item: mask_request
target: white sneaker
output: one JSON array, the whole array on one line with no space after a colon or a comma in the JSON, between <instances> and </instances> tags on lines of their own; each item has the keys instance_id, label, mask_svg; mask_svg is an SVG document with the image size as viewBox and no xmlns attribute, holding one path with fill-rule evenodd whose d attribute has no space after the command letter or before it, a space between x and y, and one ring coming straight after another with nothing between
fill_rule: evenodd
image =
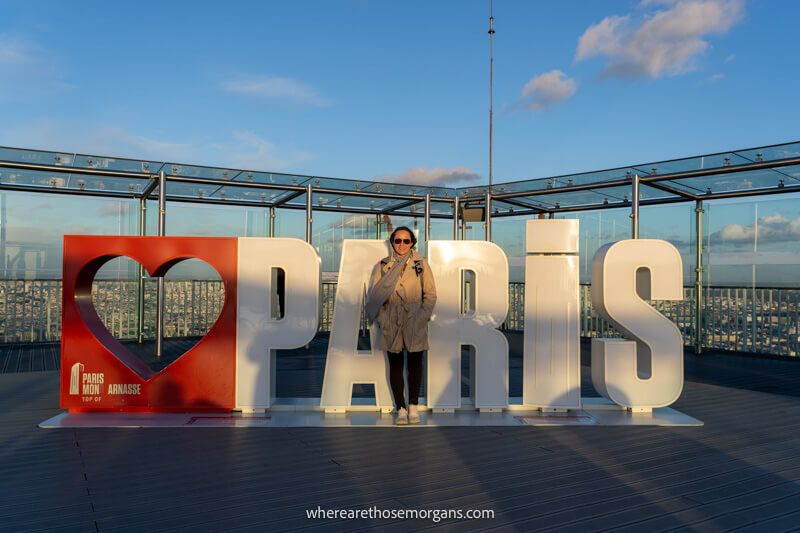
<instances>
[{"instance_id":1,"label":"white sneaker","mask_svg":"<svg viewBox=\"0 0 800 533\"><path fill-rule=\"evenodd\" d=\"M418 424L420 421L420 417L418 413L418 406L412 403L409 407L408 422L411 424Z\"/></svg>"},{"instance_id":2,"label":"white sneaker","mask_svg":"<svg viewBox=\"0 0 800 533\"><path fill-rule=\"evenodd\" d=\"M401 408L397 411L396 424L397 425L407 425L409 421L408 420L408 413L406 409L405 408Z\"/></svg>"}]
</instances>

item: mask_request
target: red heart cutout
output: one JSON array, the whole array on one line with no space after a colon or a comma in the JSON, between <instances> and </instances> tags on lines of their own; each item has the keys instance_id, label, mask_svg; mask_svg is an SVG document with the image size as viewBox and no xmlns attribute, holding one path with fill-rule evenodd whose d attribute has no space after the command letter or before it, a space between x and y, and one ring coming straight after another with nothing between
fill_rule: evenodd
<instances>
[{"instance_id":1,"label":"red heart cutout","mask_svg":"<svg viewBox=\"0 0 800 533\"><path fill-rule=\"evenodd\" d=\"M237 238L189 237L138 237L64 236L64 247L61 406L72 410L188 410L231 409L235 406L235 375ZM162 276L174 265L186 259L195 258L205 261L220 274L225 291L225 301L216 323L196 345L161 371L155 372L126 348L106 329L94 308L91 295L92 281L102 265L118 256L126 256L139 263L154 277Z\"/></svg>"},{"instance_id":2,"label":"red heart cutout","mask_svg":"<svg viewBox=\"0 0 800 533\"><path fill-rule=\"evenodd\" d=\"M138 344L132 338L136 335L135 322L128 322L136 314L135 307L130 305L135 299L135 281L101 280L110 273L138 272L140 265L126 256L106 261L96 273L92 285L92 313L79 302L79 309L85 322L99 339L106 339L110 334L123 347L105 345L125 362L134 356L150 368L153 374L160 372L190 351L210 330L216 322L224 302L224 291L220 282L199 291L190 290L196 287L194 281L171 279L171 274L187 263L194 264L193 269L201 268L205 279L219 278L219 273L206 263L195 258L187 259L175 264L165 273L164 348L163 356L159 358L155 356L155 308L158 278L144 276L145 301L149 303L146 314L150 319L145 324L148 335L144 344ZM108 333L98 334L100 327L104 328ZM192 321L196 308L198 321ZM191 338L178 338L182 335L191 335ZM215 273L209 278L205 273Z\"/></svg>"}]
</instances>

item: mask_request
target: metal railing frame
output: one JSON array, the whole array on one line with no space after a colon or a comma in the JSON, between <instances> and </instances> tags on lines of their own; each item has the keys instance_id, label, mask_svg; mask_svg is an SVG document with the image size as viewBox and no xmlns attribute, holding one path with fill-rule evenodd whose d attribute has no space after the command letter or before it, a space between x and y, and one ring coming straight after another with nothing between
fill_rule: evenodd
<instances>
[{"instance_id":1,"label":"metal railing frame","mask_svg":"<svg viewBox=\"0 0 800 533\"><path fill-rule=\"evenodd\" d=\"M689 347L796 356L800 355L800 288L759 288L726 286L702 287L699 302L696 284L684 286L684 301L655 301L656 308L676 323L684 335L685 345ZM0 312L4 318L0 325L0 343L45 342L60 340L62 280L0 280ZM96 281L93 288L93 297L98 314L111 332L120 339L153 341L156 337L155 322L157 311L157 283L150 278L143 283L144 311L140 312L138 303L139 279ZM211 326L224 302L224 289L221 281L167 280L165 284L164 314L165 322L165 338L203 335ZM581 333L583 337L618 336L612 327L594 313L591 304L591 286L584 284L581 288ZM511 331L522 331L524 324L524 283L509 283L509 313L502 327ZM321 288L320 332L330 331L336 288L336 282L324 282Z\"/></svg>"},{"instance_id":2,"label":"metal railing frame","mask_svg":"<svg viewBox=\"0 0 800 533\"><path fill-rule=\"evenodd\" d=\"M334 189L314 186L310 183L296 185L243 182L207 178L196 178L166 174L163 163L158 173L118 171L47 164L0 161L0 168L149 180L140 194L134 191L128 193L0 183L0 190L5 190L138 199L140 203L139 235L146 235L146 201L158 187L158 236L166 235L166 202L186 202L270 208L269 235L275 235L275 207L306 210L306 240L311 243L313 210L369 214L381 212L371 209L313 206L313 194L321 194L403 200L402 204L383 211L424 218L424 236L430 240L430 218L453 218L454 239L458 237L460 203L484 204L485 239L490 242L492 217L521 216L546 212L551 219L555 213L605 209L631 205L631 238L639 238L639 206L695 201L696 222L695 299L693 318L695 331L703 332L704 292L702 254L703 245L702 230L703 201L707 200L800 192L800 185L785 186L783 179L774 187L713 193L709 188L706 194L695 194L672 187L662 182L776 168L800 164L800 158L787 158L769 161L756 161L744 164L664 174L641 176L636 174L605 182L562 186L498 194L490 186L483 195L459 197L460 190L454 189L453 198L412 195L393 194L374 191ZM589 190L598 190L626 185L632 186L631 201L562 207L527 206L527 211L502 213L492 213L492 202L507 200L514 205L525 209L526 204L519 199ZM287 196L272 202L251 202L218 198L169 197L166 190L168 181L218 186L218 191L225 187L240 187L290 192ZM159 278L156 316L157 355L162 350L165 287L163 278ZM140 269L137 297L138 339L143 340L144 304L144 270ZM641 200L639 192L641 183L674 194L676 198ZM430 204L435 201L453 204L452 216L433 213ZM425 203L423 213L398 211L421 201ZM703 351L704 335L695 335L694 348L699 353ZM306 194L305 206L289 204L290 200ZM314 176L304 176L309 182Z\"/></svg>"}]
</instances>

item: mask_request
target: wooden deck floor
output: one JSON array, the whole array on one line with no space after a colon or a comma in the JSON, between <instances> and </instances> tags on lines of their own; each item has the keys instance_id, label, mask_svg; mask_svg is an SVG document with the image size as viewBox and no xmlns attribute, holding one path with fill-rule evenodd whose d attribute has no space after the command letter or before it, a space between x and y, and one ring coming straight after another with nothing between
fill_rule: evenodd
<instances>
[{"instance_id":1,"label":"wooden deck floor","mask_svg":"<svg viewBox=\"0 0 800 533\"><path fill-rule=\"evenodd\" d=\"M339 429L213 428L128 430L40 430L35 424L57 413L57 371L0 374L0 530L117 531L359 530L404 531L421 529L527 531L662 531L684 529L703 531L800 531L800 364L793 361L763 360L712 354L699 357L686 355L686 388L674 407L705 422L701 428L628 428L593 427L433 428L420 432L393 428L365 430ZM336 520L308 519L305 510L318 509L492 509L496 517L482 520ZM301 380L307 383L287 384L283 394L315 389L318 358L309 355L287 362L282 371L286 381Z\"/></svg>"}]
</instances>

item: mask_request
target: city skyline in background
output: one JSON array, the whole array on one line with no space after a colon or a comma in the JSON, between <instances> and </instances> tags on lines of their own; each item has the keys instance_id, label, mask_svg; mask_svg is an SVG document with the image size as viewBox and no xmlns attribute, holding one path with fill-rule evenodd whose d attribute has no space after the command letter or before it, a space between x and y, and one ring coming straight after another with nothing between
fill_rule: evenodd
<instances>
[{"instance_id":1,"label":"city skyline in background","mask_svg":"<svg viewBox=\"0 0 800 533\"><path fill-rule=\"evenodd\" d=\"M386 4L366 1L269 3L145 2L135 4L0 1L0 145L358 179L454 186L482 185L488 181L488 1ZM580 3L495 0L494 183L593 170L797 140L796 71L790 68L793 23L800 11L796 2L776 0L653 0ZM705 258L709 283L800 286L800 210L789 198L707 202ZM59 278L63 233L136 234L138 217L133 202L3 193L8 278ZM267 235L263 210L170 206L167 227L170 235ZM686 205L643 208L641 235L668 239L682 251L686 281L692 279L694 206ZM315 215L314 238L327 272L336 271L342 235L372 235L375 221L326 213ZM592 253L600 244L629 235L628 211L624 209L578 214L582 225L582 281L588 281ZM513 276L518 276L525 225L515 218L494 221L494 239L509 254ZM277 235L302 237L304 225L296 212L280 211ZM451 223L434 221L432 237L449 239ZM480 223L467 232L469 238L483 238Z\"/></svg>"},{"instance_id":2,"label":"city skyline in background","mask_svg":"<svg viewBox=\"0 0 800 533\"><path fill-rule=\"evenodd\" d=\"M704 257L706 285L800 287L800 252L796 235L791 231L800 219L800 206L792 195L778 195L766 198L705 202ZM61 250L63 234L138 235L138 201L10 192L3 192L6 214L8 267L4 277L12 279L59 279L61 274ZM178 204L168 204L167 235L212 236L268 236L268 209ZM643 207L640 212L640 237L666 239L680 250L684 264L684 284L691 285L694 278L694 203ZM316 212L311 240L320 255L324 272L334 273L338 271L342 240L346 238L376 238L375 216L342 213ZM579 218L581 283L591 282L591 257L602 244L630 237L630 209L624 207L598 211L559 214L559 218ZM525 220L532 217L504 217L493 221L493 240L508 254L511 281L522 281L523 275ZM305 213L301 210L279 209L276 219L276 236L304 239ZM216 278L214 272L196 265L171 270L170 277L208 279ZM452 239L452 221L444 219L432 219L431 239ZM99 277L115 278L132 276L136 270L118 261L104 268ZM392 217L393 226L408 225L421 237L422 218ZM468 223L467 239L484 239L483 222ZM157 225L155 204L148 210L147 233L153 235ZM62 219L62 224L42 223L41 213L47 213L47 218ZM381 238L388 235L384 225Z\"/></svg>"}]
</instances>

